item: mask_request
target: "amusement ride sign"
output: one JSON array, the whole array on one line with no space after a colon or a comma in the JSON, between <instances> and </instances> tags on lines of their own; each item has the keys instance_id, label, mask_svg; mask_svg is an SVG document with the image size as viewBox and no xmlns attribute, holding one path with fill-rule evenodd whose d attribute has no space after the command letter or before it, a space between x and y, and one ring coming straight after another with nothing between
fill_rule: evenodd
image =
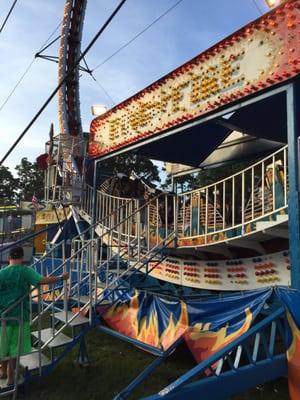
<instances>
[{"instance_id":1,"label":"amusement ride sign","mask_svg":"<svg viewBox=\"0 0 300 400\"><path fill-rule=\"evenodd\" d=\"M221 42L122 103L92 121L89 148L89 156L98 157L157 134L184 123L246 96L289 79L300 73L300 50L299 41L300 1L289 1Z\"/></svg>"}]
</instances>

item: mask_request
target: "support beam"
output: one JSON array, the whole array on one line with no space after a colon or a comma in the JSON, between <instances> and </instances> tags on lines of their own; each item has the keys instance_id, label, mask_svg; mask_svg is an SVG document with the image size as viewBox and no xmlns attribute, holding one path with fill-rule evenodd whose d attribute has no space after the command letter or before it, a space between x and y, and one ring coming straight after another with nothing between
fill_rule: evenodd
<instances>
[{"instance_id":1,"label":"support beam","mask_svg":"<svg viewBox=\"0 0 300 400\"><path fill-rule=\"evenodd\" d=\"M258 252L258 253L265 254L266 252L265 250L259 242L247 239L238 239L234 240L230 240L225 243L229 246L245 248L254 250Z\"/></svg>"},{"instance_id":2,"label":"support beam","mask_svg":"<svg viewBox=\"0 0 300 400\"><path fill-rule=\"evenodd\" d=\"M98 165L99 160L95 160L97 161L94 161L93 181L92 203L92 223L93 227L96 223L96 213L97 195L97 183L98 177L97 173Z\"/></svg>"},{"instance_id":3,"label":"support beam","mask_svg":"<svg viewBox=\"0 0 300 400\"><path fill-rule=\"evenodd\" d=\"M293 288L300 289L300 266L299 262L300 258L300 206L299 183L299 136L300 100L299 102L300 95L299 84L293 83L289 85L287 92L287 116L288 138L289 191L288 198L289 220L289 237L290 247L291 269L291 284Z\"/></svg>"},{"instance_id":4,"label":"support beam","mask_svg":"<svg viewBox=\"0 0 300 400\"><path fill-rule=\"evenodd\" d=\"M198 248L197 247L197 251L214 254L223 255L229 259L234 258L234 256L232 252L226 245L212 245L204 247Z\"/></svg>"},{"instance_id":5,"label":"support beam","mask_svg":"<svg viewBox=\"0 0 300 400\"><path fill-rule=\"evenodd\" d=\"M140 348L144 350L149 352L155 356L159 357L163 357L165 354L165 352L154 346L148 345L148 344L141 341L128 336L112 329L103 325L104 324L100 323L97 325L97 329L119 339L123 340Z\"/></svg>"},{"instance_id":6,"label":"support beam","mask_svg":"<svg viewBox=\"0 0 300 400\"><path fill-rule=\"evenodd\" d=\"M282 238L285 239L289 239L289 233L288 229L280 228L270 228L272 229L263 230L263 233L269 235L276 237Z\"/></svg>"},{"instance_id":7,"label":"support beam","mask_svg":"<svg viewBox=\"0 0 300 400\"><path fill-rule=\"evenodd\" d=\"M136 387L142 383L165 359L166 357L167 356L163 355L158 357L139 374L133 381L116 396L115 396L113 400L122 400L128 397Z\"/></svg>"},{"instance_id":8,"label":"support beam","mask_svg":"<svg viewBox=\"0 0 300 400\"><path fill-rule=\"evenodd\" d=\"M223 374L219 377L215 376L204 378L188 384L176 391L166 394L159 393L148 397L145 397L144 400L160 400L164 399L173 400L180 400L184 399L195 400L223 400L231 398L231 396L239 394L251 389L259 384L264 384L268 382L279 378L287 374L287 366L285 354L274 356L273 360L264 360L260 361L254 366L244 366L235 371L229 371Z\"/></svg>"},{"instance_id":9,"label":"support beam","mask_svg":"<svg viewBox=\"0 0 300 400\"><path fill-rule=\"evenodd\" d=\"M245 138L245 142L257 140L256 139L257 134L251 130L248 129L232 123L225 118L223 117L221 117L216 119L216 124L227 128L232 130L233 131L237 131L244 134L250 135L252 137Z\"/></svg>"}]
</instances>

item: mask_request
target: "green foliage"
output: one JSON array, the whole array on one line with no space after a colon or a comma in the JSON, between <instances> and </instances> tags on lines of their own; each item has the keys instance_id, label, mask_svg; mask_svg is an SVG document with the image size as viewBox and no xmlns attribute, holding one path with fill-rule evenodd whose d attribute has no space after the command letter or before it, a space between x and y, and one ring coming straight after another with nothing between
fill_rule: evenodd
<instances>
[{"instance_id":1,"label":"green foliage","mask_svg":"<svg viewBox=\"0 0 300 400\"><path fill-rule=\"evenodd\" d=\"M22 158L20 164L16 166L17 176L15 179L8 167L0 166L0 205L14 204L19 201L31 201L34 194L39 199L43 199L44 177L43 172L37 168L37 164L31 162L26 158Z\"/></svg>"},{"instance_id":2,"label":"green foliage","mask_svg":"<svg viewBox=\"0 0 300 400\"><path fill-rule=\"evenodd\" d=\"M180 192L187 191L207 186L232 175L242 170L248 166L251 162L247 161L245 162L239 162L224 166L220 167L202 170L197 173L190 174L179 176L174 178L174 182L177 186L177 190ZM171 178L172 177L168 176L165 183L162 186L165 188L170 188Z\"/></svg>"},{"instance_id":3,"label":"green foliage","mask_svg":"<svg viewBox=\"0 0 300 400\"><path fill-rule=\"evenodd\" d=\"M200 171L195 179L196 187L201 187L209 185L230 176L244 169L248 166L254 162L245 161L247 162L239 162L224 166Z\"/></svg>"},{"instance_id":4,"label":"green foliage","mask_svg":"<svg viewBox=\"0 0 300 400\"><path fill-rule=\"evenodd\" d=\"M132 172L135 172L139 177L144 179L148 183L156 182L160 182L159 172L158 168L149 158L135 154L123 154L103 162L100 166L100 170L104 170L108 171L113 174L119 173L123 173L128 176L130 176Z\"/></svg>"},{"instance_id":5,"label":"green foliage","mask_svg":"<svg viewBox=\"0 0 300 400\"><path fill-rule=\"evenodd\" d=\"M177 186L177 190L180 192L188 191L193 189L197 187L197 177L193 176L196 174L189 174L191 175L180 176L175 178L174 182ZM168 190L172 190L171 185L171 176L168 175L164 183L163 185L162 183L162 188Z\"/></svg>"},{"instance_id":6,"label":"green foliage","mask_svg":"<svg viewBox=\"0 0 300 400\"><path fill-rule=\"evenodd\" d=\"M0 169L0 205L14 204L17 196L17 193L18 179L14 178L8 167L1 166Z\"/></svg>"},{"instance_id":7,"label":"green foliage","mask_svg":"<svg viewBox=\"0 0 300 400\"><path fill-rule=\"evenodd\" d=\"M18 165L16 167L18 177L18 181L19 191L18 196L19 200L27 201L31 201L34 194L38 199L43 198L44 194L44 175L42 171L38 168L36 162L32 163L25 157L21 159L21 163Z\"/></svg>"}]
</instances>

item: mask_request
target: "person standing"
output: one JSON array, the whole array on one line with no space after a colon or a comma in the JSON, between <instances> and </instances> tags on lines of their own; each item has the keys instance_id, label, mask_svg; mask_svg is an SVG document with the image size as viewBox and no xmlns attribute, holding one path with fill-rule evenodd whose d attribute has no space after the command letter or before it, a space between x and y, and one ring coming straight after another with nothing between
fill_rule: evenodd
<instances>
[{"instance_id":1,"label":"person standing","mask_svg":"<svg viewBox=\"0 0 300 400\"><path fill-rule=\"evenodd\" d=\"M0 316L1 320L0 335L0 360L4 358L7 360L1 362L0 373L0 379L7 379L7 384L11 386L14 382L14 377L18 353L25 354L31 351L30 324L30 314L29 295L31 287L37 287L38 285L51 284L68 279L70 274L66 273L59 277L53 276L42 276L30 267L23 264L24 258L24 252L22 247L16 246L11 249L9 255L9 265L0 270ZM19 349L19 321L23 320L20 342L23 348ZM26 298L7 312L4 311L24 297ZM9 319L5 322L5 318L13 318L14 320Z\"/></svg>"}]
</instances>

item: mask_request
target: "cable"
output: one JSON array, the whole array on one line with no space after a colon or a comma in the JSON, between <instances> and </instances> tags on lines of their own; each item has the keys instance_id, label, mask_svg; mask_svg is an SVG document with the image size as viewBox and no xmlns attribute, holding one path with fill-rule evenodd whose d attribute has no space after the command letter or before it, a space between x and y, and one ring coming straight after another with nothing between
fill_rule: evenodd
<instances>
[{"instance_id":1,"label":"cable","mask_svg":"<svg viewBox=\"0 0 300 400\"><path fill-rule=\"evenodd\" d=\"M93 72L103 65L104 64L121 51L129 45L145 32L150 28L157 22L165 16L183 1L184 0L179 0L153 21L141 31L126 43L117 50L103 61L95 67L92 71Z\"/></svg>"},{"instance_id":2,"label":"cable","mask_svg":"<svg viewBox=\"0 0 300 400\"><path fill-rule=\"evenodd\" d=\"M256 0L252 0L252 1L256 8L262 16L264 13L261 9Z\"/></svg>"},{"instance_id":3,"label":"cable","mask_svg":"<svg viewBox=\"0 0 300 400\"><path fill-rule=\"evenodd\" d=\"M21 76L17 82L0 107L0 113L5 106L16 90L17 88L21 83L31 68L33 64L36 59L36 57L34 57L30 62ZM49 36L46 40L41 46L40 49L37 54L42 50L56 32L61 24L59 24L55 29Z\"/></svg>"},{"instance_id":4,"label":"cable","mask_svg":"<svg viewBox=\"0 0 300 400\"><path fill-rule=\"evenodd\" d=\"M61 22L60 22L49 36L44 43L43 43L38 51L38 53L42 51L42 50L54 35L57 31L60 26L61 26Z\"/></svg>"},{"instance_id":5,"label":"cable","mask_svg":"<svg viewBox=\"0 0 300 400\"><path fill-rule=\"evenodd\" d=\"M0 113L5 106L9 100L16 90L19 85L20 85L22 81L25 77L31 68L34 62L35 62L35 58L33 58L29 64L26 69L17 82L0 107Z\"/></svg>"},{"instance_id":6,"label":"cable","mask_svg":"<svg viewBox=\"0 0 300 400\"><path fill-rule=\"evenodd\" d=\"M17 0L15 0L12 5L0 29L0 35L5 26L17 2Z\"/></svg>"},{"instance_id":7,"label":"cable","mask_svg":"<svg viewBox=\"0 0 300 400\"><path fill-rule=\"evenodd\" d=\"M104 87L100 83L91 72L90 75L92 78L105 94L109 99L113 106L117 104L116 103L114 100Z\"/></svg>"},{"instance_id":8,"label":"cable","mask_svg":"<svg viewBox=\"0 0 300 400\"><path fill-rule=\"evenodd\" d=\"M101 89L109 99L113 106L117 104L116 103L114 100L104 87L100 83L93 74L89 67L85 58L86 57L83 57L83 61L86 69L85 68L85 72L87 72L95 82Z\"/></svg>"},{"instance_id":9,"label":"cable","mask_svg":"<svg viewBox=\"0 0 300 400\"><path fill-rule=\"evenodd\" d=\"M18 144L27 132L39 117L51 101L58 91L63 84L68 78L80 62L85 56L89 51L106 28L124 4L125 4L126 0L121 0L119 4L107 20L94 37L78 59L76 61L72 67L64 77L53 91L48 98L23 131L1 160L0 167Z\"/></svg>"}]
</instances>

